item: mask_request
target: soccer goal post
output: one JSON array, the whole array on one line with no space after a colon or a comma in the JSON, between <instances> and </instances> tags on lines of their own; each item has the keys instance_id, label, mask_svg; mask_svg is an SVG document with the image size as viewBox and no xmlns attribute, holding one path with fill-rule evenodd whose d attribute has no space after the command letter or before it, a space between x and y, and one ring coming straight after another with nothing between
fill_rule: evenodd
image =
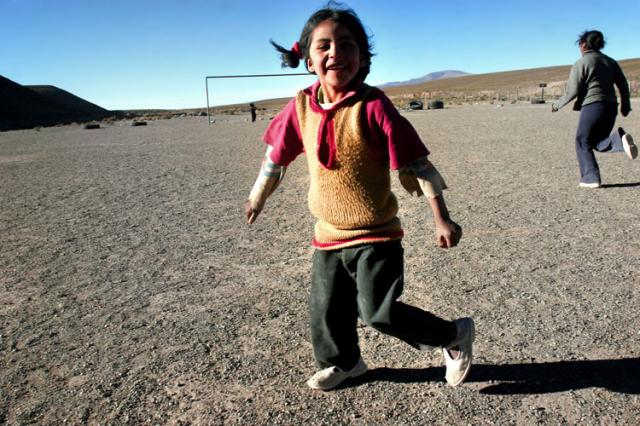
<instances>
[{"instance_id":1,"label":"soccer goal post","mask_svg":"<svg viewBox=\"0 0 640 426\"><path fill-rule=\"evenodd\" d=\"M209 79L220 79L243 78L255 78L274 77L297 76L309 76L314 74L308 73L289 73L287 74L264 74L242 75L229 75L207 76L205 78L205 85L207 104L207 112L208 124L211 125L210 103L209 86Z\"/></svg>"}]
</instances>

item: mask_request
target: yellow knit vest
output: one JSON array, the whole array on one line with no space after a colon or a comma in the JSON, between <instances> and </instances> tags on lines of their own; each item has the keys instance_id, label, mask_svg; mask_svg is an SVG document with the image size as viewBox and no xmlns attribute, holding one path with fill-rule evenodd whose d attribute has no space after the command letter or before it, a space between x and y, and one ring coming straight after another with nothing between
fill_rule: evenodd
<instances>
[{"instance_id":1,"label":"yellow knit vest","mask_svg":"<svg viewBox=\"0 0 640 426\"><path fill-rule=\"evenodd\" d=\"M366 126L366 118L363 110L365 97L371 92L371 87L366 87L344 106L332 112L335 138L336 158L334 166L330 169L325 168L319 161L317 156L319 127L322 120L323 113L313 111L310 105L311 99L302 91L297 96L296 109L310 173L310 185L308 197L309 209L318 220L315 226L315 239L319 244L344 243L330 248L338 248L362 243L364 239L368 242L387 241L401 237L401 224L396 215L398 211L397 201L390 188L390 175L388 159L381 153L374 150L366 139L363 122Z\"/></svg>"}]
</instances>

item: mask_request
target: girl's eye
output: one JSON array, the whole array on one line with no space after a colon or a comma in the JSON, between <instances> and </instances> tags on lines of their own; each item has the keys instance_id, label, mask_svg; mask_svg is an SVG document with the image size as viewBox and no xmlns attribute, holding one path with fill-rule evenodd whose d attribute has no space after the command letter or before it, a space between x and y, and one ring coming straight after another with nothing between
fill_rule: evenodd
<instances>
[{"instance_id":1,"label":"girl's eye","mask_svg":"<svg viewBox=\"0 0 640 426\"><path fill-rule=\"evenodd\" d=\"M355 48L355 43L348 41L343 43L342 46L343 49L351 49Z\"/></svg>"}]
</instances>

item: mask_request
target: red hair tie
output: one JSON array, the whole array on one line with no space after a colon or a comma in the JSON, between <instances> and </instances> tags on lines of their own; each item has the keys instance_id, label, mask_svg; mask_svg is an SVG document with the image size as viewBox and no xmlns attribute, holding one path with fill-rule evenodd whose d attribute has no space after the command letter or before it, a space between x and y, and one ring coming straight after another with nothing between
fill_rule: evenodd
<instances>
[{"instance_id":1,"label":"red hair tie","mask_svg":"<svg viewBox=\"0 0 640 426\"><path fill-rule=\"evenodd\" d=\"M303 56L300 47L299 42L296 41L293 45L291 49L291 53L292 51L299 59L303 59Z\"/></svg>"}]
</instances>

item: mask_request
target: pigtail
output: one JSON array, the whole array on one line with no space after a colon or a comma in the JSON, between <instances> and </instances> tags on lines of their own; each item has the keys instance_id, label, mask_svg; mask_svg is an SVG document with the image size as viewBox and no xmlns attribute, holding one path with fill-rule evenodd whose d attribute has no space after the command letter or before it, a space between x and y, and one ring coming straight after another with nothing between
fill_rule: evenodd
<instances>
[{"instance_id":1,"label":"pigtail","mask_svg":"<svg viewBox=\"0 0 640 426\"><path fill-rule=\"evenodd\" d=\"M272 45L281 55L282 67L298 68L298 67L303 56L299 46L298 42L295 43L291 50L285 48L279 45L272 40L269 40Z\"/></svg>"}]
</instances>

